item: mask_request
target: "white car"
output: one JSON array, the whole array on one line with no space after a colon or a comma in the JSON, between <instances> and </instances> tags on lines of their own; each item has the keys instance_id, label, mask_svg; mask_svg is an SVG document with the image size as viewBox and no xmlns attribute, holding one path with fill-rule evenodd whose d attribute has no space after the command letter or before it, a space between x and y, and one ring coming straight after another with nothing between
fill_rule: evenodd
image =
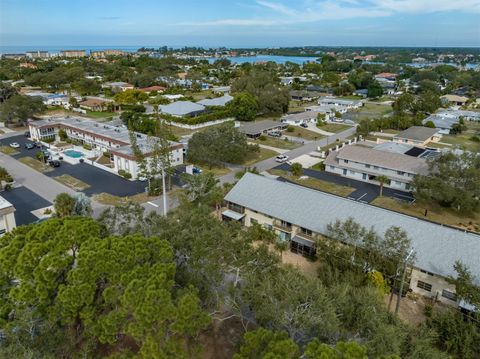
<instances>
[{"instance_id":1,"label":"white car","mask_svg":"<svg viewBox=\"0 0 480 359\"><path fill-rule=\"evenodd\" d=\"M10 147L15 148L20 148L20 144L16 142L12 142L14 143L10 143Z\"/></svg>"},{"instance_id":2,"label":"white car","mask_svg":"<svg viewBox=\"0 0 480 359\"><path fill-rule=\"evenodd\" d=\"M289 157L286 155L279 155L275 157L275 161L280 163L284 163L288 161Z\"/></svg>"}]
</instances>

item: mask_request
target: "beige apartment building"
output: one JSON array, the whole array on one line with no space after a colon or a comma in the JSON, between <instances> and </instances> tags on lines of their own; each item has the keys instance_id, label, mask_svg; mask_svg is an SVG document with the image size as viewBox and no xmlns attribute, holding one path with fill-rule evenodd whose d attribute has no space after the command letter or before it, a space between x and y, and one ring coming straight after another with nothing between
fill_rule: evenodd
<instances>
[{"instance_id":1,"label":"beige apartment building","mask_svg":"<svg viewBox=\"0 0 480 359\"><path fill-rule=\"evenodd\" d=\"M86 51L84 50L61 50L60 52L60 56L64 57L73 58L85 57L86 55Z\"/></svg>"},{"instance_id":2,"label":"beige apartment building","mask_svg":"<svg viewBox=\"0 0 480 359\"><path fill-rule=\"evenodd\" d=\"M413 292L454 306L458 304L455 288L445 279L456 275L453 266L458 259L467 266L478 281L480 277L479 257L480 253L480 235L412 217L399 213L318 191L294 184L282 182L274 179L247 173L242 178L225 197L227 209L221 213L225 221L237 221L248 227L254 224L259 224L274 231L280 241L287 241L292 252L310 257L317 252L316 243L324 238L328 224L333 223L338 219L343 221L350 218L367 228L373 228L380 236L389 228L394 225L406 231L415 253L415 261L410 270L408 288Z\"/></svg>"},{"instance_id":3,"label":"beige apartment building","mask_svg":"<svg viewBox=\"0 0 480 359\"><path fill-rule=\"evenodd\" d=\"M2 197L0 197L0 237L4 234L13 230L16 226L15 215L14 216L15 209L12 204Z\"/></svg>"}]
</instances>

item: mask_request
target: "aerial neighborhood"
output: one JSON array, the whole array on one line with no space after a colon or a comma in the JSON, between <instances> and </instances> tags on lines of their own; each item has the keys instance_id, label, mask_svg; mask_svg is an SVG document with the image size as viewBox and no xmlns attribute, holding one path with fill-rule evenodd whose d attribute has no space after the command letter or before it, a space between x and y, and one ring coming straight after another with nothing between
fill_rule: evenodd
<instances>
[{"instance_id":1,"label":"aerial neighborhood","mask_svg":"<svg viewBox=\"0 0 480 359\"><path fill-rule=\"evenodd\" d=\"M0 277L9 297L0 313L0 347L11 339L11 328L26 328L26 316L56 318L55 329L89 358L137 353L143 358L195 357L194 339L203 338L202 351L214 353L204 358L344 358L348 356L310 356L308 348L319 350L351 345L365 354L351 358L480 358L480 51L476 48L457 49L300 47L263 49L147 48L132 50L93 47L52 51L37 50L1 54L0 65ZM284 340L305 356L243 354L256 339L268 341ZM446 326L455 322L459 344L446 344ZM47 357L62 357L61 350L31 341ZM164 356L149 351L160 343L166 343ZM230 349L229 355L221 355L212 342ZM45 247L35 247L41 242L55 247L47 257ZM132 292L141 297L142 311L137 309ZM40 271L48 267L55 274L40 276ZM188 313L180 320L175 316L188 306ZM124 284L126 272L136 281ZM361 312L368 306L376 315Z\"/></svg>"}]
</instances>

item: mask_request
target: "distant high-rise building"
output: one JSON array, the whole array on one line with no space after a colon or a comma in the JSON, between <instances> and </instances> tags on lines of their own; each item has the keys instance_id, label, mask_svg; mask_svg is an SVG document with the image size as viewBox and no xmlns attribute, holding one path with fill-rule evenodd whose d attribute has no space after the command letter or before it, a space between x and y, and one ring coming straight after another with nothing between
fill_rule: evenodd
<instances>
[{"instance_id":1,"label":"distant high-rise building","mask_svg":"<svg viewBox=\"0 0 480 359\"><path fill-rule=\"evenodd\" d=\"M127 53L121 50L109 49L105 49L107 50L91 51L90 52L90 56L94 58L104 58L108 56L123 56Z\"/></svg>"},{"instance_id":2,"label":"distant high-rise building","mask_svg":"<svg viewBox=\"0 0 480 359\"><path fill-rule=\"evenodd\" d=\"M28 58L36 59L41 58L48 58L49 56L49 55L48 51L29 51L25 53Z\"/></svg>"},{"instance_id":3,"label":"distant high-rise building","mask_svg":"<svg viewBox=\"0 0 480 359\"><path fill-rule=\"evenodd\" d=\"M85 57L86 55L86 51L84 50L61 50L60 53L61 56L66 57L72 58Z\"/></svg>"}]
</instances>

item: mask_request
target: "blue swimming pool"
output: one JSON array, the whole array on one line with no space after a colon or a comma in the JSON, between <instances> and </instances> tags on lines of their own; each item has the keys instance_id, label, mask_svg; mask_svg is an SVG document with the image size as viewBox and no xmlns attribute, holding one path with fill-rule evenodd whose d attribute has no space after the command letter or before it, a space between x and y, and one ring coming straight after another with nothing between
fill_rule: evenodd
<instances>
[{"instance_id":1,"label":"blue swimming pool","mask_svg":"<svg viewBox=\"0 0 480 359\"><path fill-rule=\"evenodd\" d=\"M74 158L79 158L83 157L83 153L75 150L66 150L62 153L65 154L67 156Z\"/></svg>"}]
</instances>

